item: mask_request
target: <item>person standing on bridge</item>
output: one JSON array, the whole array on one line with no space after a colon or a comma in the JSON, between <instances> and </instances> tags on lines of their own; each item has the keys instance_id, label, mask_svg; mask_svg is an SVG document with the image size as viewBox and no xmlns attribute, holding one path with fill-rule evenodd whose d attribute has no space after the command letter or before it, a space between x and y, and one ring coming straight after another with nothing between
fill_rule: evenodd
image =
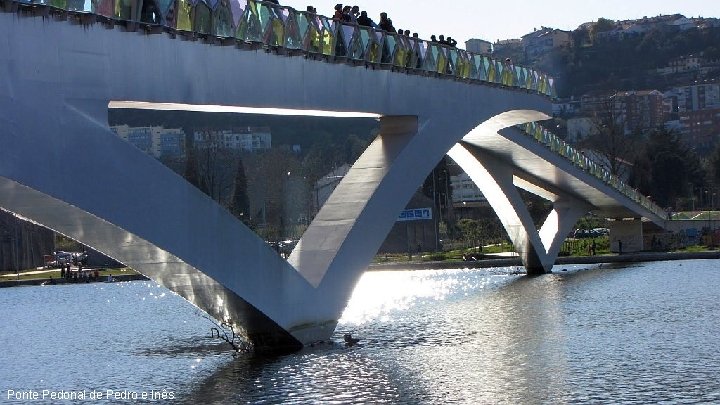
<instances>
[{"instance_id":1,"label":"person standing on bridge","mask_svg":"<svg viewBox=\"0 0 720 405\"><path fill-rule=\"evenodd\" d=\"M363 10L357 20L358 25L363 26L370 27L374 27L375 25L373 21L367 16L367 12Z\"/></svg>"},{"instance_id":2,"label":"person standing on bridge","mask_svg":"<svg viewBox=\"0 0 720 405\"><path fill-rule=\"evenodd\" d=\"M394 33L395 32L395 28L393 27L392 22L388 17L386 12L381 12L380 17L379 28L385 31L390 33Z\"/></svg>"}]
</instances>

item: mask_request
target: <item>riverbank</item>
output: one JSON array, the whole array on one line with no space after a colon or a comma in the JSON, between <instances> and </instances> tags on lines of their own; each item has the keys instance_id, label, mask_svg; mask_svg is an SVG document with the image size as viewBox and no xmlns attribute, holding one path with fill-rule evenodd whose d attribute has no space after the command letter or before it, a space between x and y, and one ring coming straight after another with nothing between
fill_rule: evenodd
<instances>
[{"instance_id":1,"label":"riverbank","mask_svg":"<svg viewBox=\"0 0 720 405\"><path fill-rule=\"evenodd\" d=\"M126 268L124 269L106 269L100 270L97 279L87 278L68 278L60 277L60 270L56 269L46 270L33 270L21 272L19 274L11 273L7 273L0 275L0 288L20 286L47 285L78 284L100 282L107 282L110 275L113 282L141 280L148 280L148 278L130 269ZM72 268L71 273L77 274L78 268Z\"/></svg>"},{"instance_id":2,"label":"riverbank","mask_svg":"<svg viewBox=\"0 0 720 405\"><path fill-rule=\"evenodd\" d=\"M617 263L636 263L662 261L693 260L697 259L706 260L720 259L720 251L705 251L701 252L647 252L617 255L579 256L559 257L556 261L556 265L571 265ZM524 271L519 256L494 258L488 257L474 261L418 261L375 263L370 265L368 270L374 271L428 270L439 269L474 268L519 267L519 271ZM74 280L51 276L47 277L27 278L8 280L0 280L0 288L20 286L72 284L91 282L106 282L107 276L103 274L97 281ZM114 282L143 280L149 280L146 276L127 269L130 274L124 274L119 270L112 277ZM27 273L20 273L21 276Z\"/></svg>"},{"instance_id":3,"label":"riverbank","mask_svg":"<svg viewBox=\"0 0 720 405\"><path fill-rule=\"evenodd\" d=\"M704 259L720 259L720 251L706 251L702 252L646 252L616 255L576 256L559 257L554 264L558 265L594 264L613 263L634 263L647 262ZM495 258L487 257L474 261L419 261L376 263L370 265L368 270L418 270L464 268L523 267L520 257L514 256L512 257L499 257Z\"/></svg>"}]
</instances>

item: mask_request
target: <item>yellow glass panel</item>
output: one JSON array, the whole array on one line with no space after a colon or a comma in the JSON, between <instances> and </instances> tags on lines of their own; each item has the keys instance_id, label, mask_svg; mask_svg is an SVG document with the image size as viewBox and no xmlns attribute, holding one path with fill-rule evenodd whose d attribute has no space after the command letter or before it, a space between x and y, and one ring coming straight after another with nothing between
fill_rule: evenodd
<instances>
[{"instance_id":1,"label":"yellow glass panel","mask_svg":"<svg viewBox=\"0 0 720 405\"><path fill-rule=\"evenodd\" d=\"M192 31L191 10L192 7L189 0L177 0L177 23L176 28L179 30L188 31Z\"/></svg>"}]
</instances>

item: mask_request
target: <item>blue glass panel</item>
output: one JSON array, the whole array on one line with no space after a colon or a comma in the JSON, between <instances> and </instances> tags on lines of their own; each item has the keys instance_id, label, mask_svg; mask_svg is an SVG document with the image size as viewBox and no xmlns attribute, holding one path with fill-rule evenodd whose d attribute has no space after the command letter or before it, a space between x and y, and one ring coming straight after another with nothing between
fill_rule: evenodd
<instances>
[{"instance_id":1,"label":"blue glass panel","mask_svg":"<svg viewBox=\"0 0 720 405\"><path fill-rule=\"evenodd\" d=\"M386 64L391 64L394 62L395 54L394 54L396 47L397 42L396 35L390 33L386 33L384 39L382 51L382 58L381 63Z\"/></svg>"},{"instance_id":2,"label":"blue glass panel","mask_svg":"<svg viewBox=\"0 0 720 405\"><path fill-rule=\"evenodd\" d=\"M233 25L236 30L239 26L243 16L245 7L247 3L246 0L230 0L229 2L233 18Z\"/></svg>"}]
</instances>

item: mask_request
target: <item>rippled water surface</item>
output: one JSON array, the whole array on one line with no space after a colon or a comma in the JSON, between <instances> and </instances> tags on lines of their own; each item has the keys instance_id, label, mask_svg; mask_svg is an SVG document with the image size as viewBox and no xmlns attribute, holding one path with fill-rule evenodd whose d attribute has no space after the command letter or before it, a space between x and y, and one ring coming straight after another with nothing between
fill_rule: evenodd
<instances>
[{"instance_id":1,"label":"rippled water surface","mask_svg":"<svg viewBox=\"0 0 720 405\"><path fill-rule=\"evenodd\" d=\"M373 272L364 274L339 325L333 345L309 348L292 355L274 358L233 356L224 343L209 337L213 322L184 300L151 282L7 288L0 290L0 403L8 402L8 391L116 391L172 393L175 401L187 403L509 403L720 403L720 267L717 261L683 261L624 266L560 267L551 275L534 278L513 274L512 269ZM347 349L339 342L346 331L362 339L360 345Z\"/></svg>"}]
</instances>

